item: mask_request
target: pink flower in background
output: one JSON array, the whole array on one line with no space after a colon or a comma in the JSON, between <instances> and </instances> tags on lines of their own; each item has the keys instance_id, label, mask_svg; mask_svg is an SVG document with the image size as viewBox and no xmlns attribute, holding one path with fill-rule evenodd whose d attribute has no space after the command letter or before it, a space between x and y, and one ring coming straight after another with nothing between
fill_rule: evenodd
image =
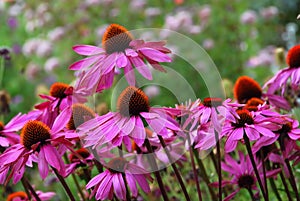
<instances>
[{"instance_id":1,"label":"pink flower in background","mask_svg":"<svg viewBox=\"0 0 300 201\"><path fill-rule=\"evenodd\" d=\"M28 198L26 193L22 191L18 191L20 192L15 192L8 195L7 200L8 201L29 201L29 198ZM45 193L41 191L36 191L36 193L40 199L42 201L47 201L53 198L56 194L57 193L51 192L45 192ZM32 194L32 201L36 201L36 200Z\"/></svg>"},{"instance_id":2,"label":"pink flower in background","mask_svg":"<svg viewBox=\"0 0 300 201\"><path fill-rule=\"evenodd\" d=\"M262 115L256 114L245 109L236 110L239 117L233 121L228 119L225 120L225 124L222 130L221 136L228 136L225 145L225 150L227 153L233 151L236 147L239 140L243 139L244 134L247 135L250 141L258 140L261 136L275 137L274 131L278 130L279 126L271 121L271 119Z\"/></svg>"},{"instance_id":3,"label":"pink flower in background","mask_svg":"<svg viewBox=\"0 0 300 201\"><path fill-rule=\"evenodd\" d=\"M281 128L276 131L274 131L275 135L276 136L272 137L263 136L253 145L252 149L253 153L255 153L260 150L263 146L267 146L272 144L276 141L279 140L282 145L287 141L296 141L300 138L300 134L299 123L297 120L287 117L281 117L280 117L279 113L278 116L277 120L275 119L271 120L273 121L277 121Z\"/></svg>"},{"instance_id":4,"label":"pink flower in background","mask_svg":"<svg viewBox=\"0 0 300 201\"><path fill-rule=\"evenodd\" d=\"M126 200L126 188L124 180L126 179L127 184L131 193L132 193L132 197L137 197L138 193L138 189L136 183L138 183L140 187L144 192L148 193L150 192L150 188L147 180L152 181L152 179L147 171L143 169L138 166L131 163L122 158L114 158L104 167L108 168L104 172L99 174L90 180L86 187L88 189L94 187L90 196L90 198L94 196L97 200L112 199L115 193L116 197L122 200Z\"/></svg>"},{"instance_id":5,"label":"pink flower in background","mask_svg":"<svg viewBox=\"0 0 300 201\"><path fill-rule=\"evenodd\" d=\"M141 75L150 80L153 78L150 70L145 61L146 61L152 65L152 67L160 71L165 71L163 67L159 65L159 62L171 62L171 58L165 54L171 51L165 47L164 48L165 42L145 42L142 40L134 40L132 35L122 26L115 24L111 24L107 29L103 37L102 43L103 48L87 45L77 45L72 48L77 53L88 57L82 60L76 62L68 68L72 70L78 70L83 69L84 73L82 75L81 81L78 85L83 86L92 93L96 90L97 93L112 86L114 76L116 68L123 68L126 79L130 85L135 85L135 78L133 68L137 69Z\"/></svg>"},{"instance_id":6,"label":"pink flower in background","mask_svg":"<svg viewBox=\"0 0 300 201\"><path fill-rule=\"evenodd\" d=\"M241 23L244 24L254 24L257 20L257 15L255 11L251 10L248 10L243 13L242 14L240 18Z\"/></svg>"},{"instance_id":7,"label":"pink flower in background","mask_svg":"<svg viewBox=\"0 0 300 201\"><path fill-rule=\"evenodd\" d=\"M85 141L85 147L101 145L110 141L115 146L119 146L124 142L129 151L131 148L131 138L138 146L142 146L146 138L145 127L143 121L145 121L152 129L155 132L159 135L164 136L169 133L168 129L175 131L181 131L176 121L172 117L167 108L152 108L149 106L148 97L140 89L133 87L128 87L120 94L118 101L118 112L110 112L102 116L97 117L86 122L78 127L80 137Z\"/></svg>"},{"instance_id":8,"label":"pink flower in background","mask_svg":"<svg viewBox=\"0 0 300 201\"><path fill-rule=\"evenodd\" d=\"M51 129L44 123L36 120L27 121L25 125L22 130L20 137L21 138L20 143L14 145L5 150L5 151L0 157L0 173L4 172L6 174L1 176L1 183L8 182L13 176L13 182L16 183L22 178L25 170L25 165L32 167L32 162L38 163L38 168L42 179L45 179L48 174L49 170L49 165L57 170L61 175L65 175L65 166L62 157L63 153L66 148L71 148L72 144L64 138L65 137L57 134L62 130L66 123L66 118L65 113L60 113L62 114L58 116ZM6 177L5 181L5 176L8 172L10 169L10 174ZM55 147L61 147L58 149Z\"/></svg>"},{"instance_id":9,"label":"pink flower in background","mask_svg":"<svg viewBox=\"0 0 300 201\"><path fill-rule=\"evenodd\" d=\"M295 45L297 46L292 47L288 52L286 60L288 65L288 67L283 69L276 73L276 75L269 80L269 81L265 83L264 88L268 88L267 93L272 94L274 94L277 90L281 90L280 91L283 95L287 88L288 84L293 88L295 88L299 87L300 81L300 58L299 60L300 52L300 45Z\"/></svg>"},{"instance_id":10,"label":"pink flower in background","mask_svg":"<svg viewBox=\"0 0 300 201\"><path fill-rule=\"evenodd\" d=\"M242 152L239 152L239 162L238 162L228 154L225 155L225 164L223 161L221 165L222 169L222 170L228 172L232 178L229 182L226 180L222 181L222 186L231 185L236 188L233 192L224 199L224 201L227 201L233 199L239 191L243 188L253 191L252 190L258 191L258 189L256 185L257 179L255 176L254 170L250 160L249 156L244 156ZM280 168L278 169L272 170L267 172L266 175L268 177L272 177L277 175L281 170ZM262 163L257 161L256 164L257 164L257 168L260 174L260 177L263 177L262 167ZM217 187L219 183L215 182L211 184L212 186ZM254 195L258 197L258 192Z\"/></svg>"},{"instance_id":11,"label":"pink flower in background","mask_svg":"<svg viewBox=\"0 0 300 201\"><path fill-rule=\"evenodd\" d=\"M28 113L30 114L22 114L20 113L14 117L6 124L4 125L1 121L0 124L0 146L4 147L8 147L9 145L13 145L19 143L20 141L20 136L16 133L19 131L23 128L24 125L28 120L36 118L36 115L34 114Z\"/></svg>"}]
</instances>

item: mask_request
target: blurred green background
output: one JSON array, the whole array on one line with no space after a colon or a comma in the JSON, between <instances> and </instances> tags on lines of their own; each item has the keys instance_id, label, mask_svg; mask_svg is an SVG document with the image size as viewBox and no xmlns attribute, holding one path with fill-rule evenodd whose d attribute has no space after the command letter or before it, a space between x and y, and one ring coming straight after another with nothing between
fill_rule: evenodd
<instances>
[{"instance_id":1,"label":"blurred green background","mask_svg":"<svg viewBox=\"0 0 300 201\"><path fill-rule=\"evenodd\" d=\"M206 50L216 65L224 81L227 97L231 96L232 86L238 76L246 74L254 78L261 84L281 67L275 59L275 51L277 47L282 47L286 50L289 45L296 43L298 34L292 30L287 31L287 26L296 31L299 22L297 20L299 1L291 0L257 0L251 1L233 0L229 3L225 0L205 0L201 1L189 0L126 0L122 1L106 0L42 1L3 0L0 5L0 46L9 48L11 52L11 60L5 62L5 71L3 89L7 91L11 98L10 105L11 113L6 116L6 121L18 112L28 112L35 103L39 102L38 94L47 93L51 84L56 81L71 83L74 79L74 72L68 70L68 66L82 57L73 52L71 48L76 44L82 44L101 45L102 34L109 23L118 23L130 30L142 28L167 28L183 34L194 40ZM185 62L175 58L172 66L178 72L188 79L198 97L202 98L208 95L201 78L188 68L184 68ZM171 106L175 104L176 100L165 88L149 87L148 91L152 96L152 105L166 105ZM106 92L101 95L101 100L110 103L110 92Z\"/></svg>"},{"instance_id":2,"label":"blurred green background","mask_svg":"<svg viewBox=\"0 0 300 201\"><path fill-rule=\"evenodd\" d=\"M300 1L296 0L207 0L198 1L194 0L126 0L122 1L110 0L62 0L58 1L10 0L0 0L0 48L9 48L11 59L5 61L1 58L5 70L1 90L5 90L10 95L10 113L5 116L5 122L19 112L29 112L37 102L41 102L37 94L47 93L52 83L58 81L68 83L74 82L74 72L68 70L68 66L79 59L83 58L72 51L72 45L79 44L101 45L102 36L108 24L113 23L121 24L129 30L144 28L167 28L183 34L194 40L205 49L217 67L223 79L227 97L232 97L232 87L237 77L241 75L249 75L258 81L261 85L279 69L285 66L283 62L278 62L275 58L276 49L281 46L285 51L299 40L297 29L299 22L297 18ZM202 78L189 68L185 68L186 62L175 57L172 67L189 81L197 96L202 98L208 95ZM175 98L167 89L150 86L146 89L151 98L151 104L172 106L177 103ZM103 102L110 105L111 89L101 94L96 104ZM58 194L65 200L63 190L59 188ZM48 178L44 183L51 183L52 178ZM32 177L33 183L40 178ZM47 188L47 190L57 191L57 189ZM247 196L238 199L248 200ZM143 37L147 38L147 32ZM166 39L162 34L162 40Z\"/></svg>"}]
</instances>

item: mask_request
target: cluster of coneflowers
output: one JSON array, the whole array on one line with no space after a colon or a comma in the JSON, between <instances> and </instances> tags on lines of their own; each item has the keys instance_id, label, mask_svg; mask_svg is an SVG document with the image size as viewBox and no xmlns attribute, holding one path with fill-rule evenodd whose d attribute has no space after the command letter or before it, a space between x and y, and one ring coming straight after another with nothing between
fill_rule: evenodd
<instances>
[{"instance_id":1,"label":"cluster of coneflowers","mask_svg":"<svg viewBox=\"0 0 300 201\"><path fill-rule=\"evenodd\" d=\"M16 192L8 196L7 200L47 200L54 196L53 192L44 193L37 191L31 182L29 169L37 167L42 181L52 172L62 184L70 200L74 200L77 195L82 200L94 199L99 200L127 200L138 199L156 191L160 192L154 195L170 201L170 190L177 184L166 184L166 174L174 175L186 200L202 200L203 194L207 192L203 187L207 188L212 200L230 200L242 189L247 189L252 200L269 200L271 192L279 200L300 200L293 168L300 160L300 153L297 141L300 137L299 122L288 112L293 108L294 100L287 100L287 91L294 93L299 92L300 74L300 46L296 46L289 50L287 57L288 67L280 71L264 85L265 93L257 82L250 77L242 76L236 81L234 88L235 101L213 97L191 100L185 104L179 104L173 107L152 107L146 94L136 86L135 71L139 72L146 79L152 80L151 68L167 73L160 63L171 62L170 52L163 41L155 42L147 42L136 39L123 27L114 23L107 28L102 41L102 48L88 45L77 45L73 47L74 52L87 57L73 64L68 68L78 71L75 86L62 83L55 83L51 86L49 95L39 95L44 101L27 114L19 114L6 124L0 123L0 144L4 151L0 156L0 183L7 186L12 179L13 184L22 182L25 192ZM88 97L112 87L115 75L123 70L129 85L119 95L116 111L112 111L100 116L86 105ZM213 162L217 177L209 177L206 165L201 159L201 155L205 150ZM191 169L193 176L193 185L187 184L186 175L179 169ZM71 190L64 178L73 177L77 191ZM86 182L85 187L78 181L78 177ZM277 189L284 188L284 192Z\"/></svg>"}]
</instances>

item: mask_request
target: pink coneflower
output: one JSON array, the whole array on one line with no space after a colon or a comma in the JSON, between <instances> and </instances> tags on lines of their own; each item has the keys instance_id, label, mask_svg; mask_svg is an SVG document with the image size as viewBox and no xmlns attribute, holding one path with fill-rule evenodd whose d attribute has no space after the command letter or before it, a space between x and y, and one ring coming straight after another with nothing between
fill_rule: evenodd
<instances>
[{"instance_id":1,"label":"pink coneflower","mask_svg":"<svg viewBox=\"0 0 300 201\"><path fill-rule=\"evenodd\" d=\"M295 141L299 139L300 139L300 135L299 122L296 120L291 118L285 117L279 117L278 120L274 120L277 121L281 128L278 130L274 131L275 135L276 136L272 137L263 136L253 145L252 150L255 153L263 147L266 146L273 144L275 141L279 140L280 144L284 146L285 140L291 141Z\"/></svg>"},{"instance_id":2,"label":"pink coneflower","mask_svg":"<svg viewBox=\"0 0 300 201\"><path fill-rule=\"evenodd\" d=\"M191 112L193 113L191 116L193 122L191 128L192 130L197 123L204 124L211 122L217 132L221 132L222 123L222 119L227 118L233 120L235 119L235 112L233 108L231 107L235 105L228 106L231 104L229 102L232 100L228 99L224 101L220 98L213 98L207 97L209 98L204 98L202 102L198 107L194 108Z\"/></svg>"},{"instance_id":3,"label":"pink coneflower","mask_svg":"<svg viewBox=\"0 0 300 201\"><path fill-rule=\"evenodd\" d=\"M234 96L239 103L247 103L250 99L255 98L260 99L263 101L267 101L270 105L287 110L290 110L290 106L287 100L280 96L274 94L268 93L263 93L263 92L259 84L255 80L250 77L246 76L240 76L235 83L233 93L234 91Z\"/></svg>"},{"instance_id":4,"label":"pink coneflower","mask_svg":"<svg viewBox=\"0 0 300 201\"><path fill-rule=\"evenodd\" d=\"M23 128L20 136L21 140L20 143L14 145L8 148L0 157L0 172L6 172L10 169L10 174L7 176L6 181L7 182L13 177L14 184L17 183L23 176L25 169L25 165L32 167L32 162L37 162L39 171L42 179L45 179L48 174L49 170L49 165L54 168L63 176L65 172L65 166L61 156L64 153L60 153L56 147L59 146L62 150L66 149L62 147L71 147L72 145L69 141L65 140L63 136L59 136L57 135L65 125L65 123L60 116L54 123L52 129L42 122L35 120L31 120L26 123Z\"/></svg>"},{"instance_id":5,"label":"pink coneflower","mask_svg":"<svg viewBox=\"0 0 300 201\"><path fill-rule=\"evenodd\" d=\"M83 75L80 85L84 85L88 90L95 90L98 92L104 89L111 87L113 80L116 68L124 68L124 72L127 80L130 85L135 85L135 78L133 69L134 67L146 78L150 80L152 79L151 71L147 66L145 62L146 61L152 65L152 67L160 71L165 71L163 67L159 65L159 62L171 62L171 59L165 54L172 52L164 46L166 42L145 42L142 40L134 40L133 37L126 28L116 24L111 24L104 34L102 41L102 49L96 46L84 45L77 45L72 48L77 53L88 57L73 64L69 67L72 70L77 70L84 69L85 73Z\"/></svg>"},{"instance_id":6,"label":"pink coneflower","mask_svg":"<svg viewBox=\"0 0 300 201\"><path fill-rule=\"evenodd\" d=\"M14 117L5 125L1 122L0 123L0 146L4 147L8 147L9 145L13 145L19 143L20 141L20 136L16 133L21 130L21 129L28 120L34 118L35 115L31 114L22 114L20 113Z\"/></svg>"},{"instance_id":7,"label":"pink coneflower","mask_svg":"<svg viewBox=\"0 0 300 201\"><path fill-rule=\"evenodd\" d=\"M8 201L29 201L29 199L26 193L22 191L17 191L19 192L15 192L8 195L7 200ZM52 197L56 195L54 192L47 192L45 193L41 191L36 191L37 196L39 197L41 201L46 201L52 199ZM35 201L37 200L33 197L32 200Z\"/></svg>"},{"instance_id":8,"label":"pink coneflower","mask_svg":"<svg viewBox=\"0 0 300 201\"><path fill-rule=\"evenodd\" d=\"M300 52L300 45L296 45L289 50L287 56L286 61L288 65L288 67L281 70L272 78L266 83L265 82L264 88L268 87L268 88L267 92L270 94L274 94L277 90L281 90L281 92L283 95L289 84L293 87L291 88L295 88L299 87L300 81L300 62L299 58Z\"/></svg>"},{"instance_id":9,"label":"pink coneflower","mask_svg":"<svg viewBox=\"0 0 300 201\"><path fill-rule=\"evenodd\" d=\"M254 170L250 159L248 155L245 157L243 153L239 151L239 162L238 162L229 155L227 153L225 156L225 164L223 161L221 166L223 170L229 173L232 178L229 182L225 180L222 182L222 186L231 185L233 185L236 189L229 195L223 200L226 201L233 199L239 191L243 188L247 189L250 193L250 194L253 200L253 196L257 197L258 196L258 192L254 195L252 191L253 190L257 191L258 189L256 185L257 179L255 176ZM280 169L281 168L270 171L267 172L267 177L272 177L274 176L282 170ZM260 172L260 176L262 177L263 175L261 165L262 167L262 163L257 161L257 168ZM218 186L217 182L213 183L212 182L212 186Z\"/></svg>"},{"instance_id":10,"label":"pink coneflower","mask_svg":"<svg viewBox=\"0 0 300 201\"><path fill-rule=\"evenodd\" d=\"M107 169L103 172L94 177L86 186L87 189L94 188L90 197L95 196L96 200L100 200L108 199L112 200L115 193L116 197L122 200L126 200L126 196L131 196L126 194L126 186L127 184L132 194L132 197L137 197L138 193L138 189L136 183L138 183L141 188L144 192L148 193L150 192L150 188L147 180L152 181L152 179L147 171L143 169L136 165L129 163L125 159L121 158L114 158L106 165ZM124 180L126 180L126 184L125 184Z\"/></svg>"},{"instance_id":11,"label":"pink coneflower","mask_svg":"<svg viewBox=\"0 0 300 201\"><path fill-rule=\"evenodd\" d=\"M130 138L139 146L142 146L146 138L145 126L143 122L147 123L152 129L155 132L159 135L164 136L168 134L168 129L175 131L180 131L179 127L176 122L169 113L168 108L152 108L149 104L148 98L142 90L132 86L126 88L120 95L118 99L117 112L110 112L102 116L97 117L86 122L78 127L81 136L85 142L85 147L92 146L101 145L104 143L110 142L115 146L119 146L124 142L127 147L131 148Z\"/></svg>"},{"instance_id":12,"label":"pink coneflower","mask_svg":"<svg viewBox=\"0 0 300 201\"><path fill-rule=\"evenodd\" d=\"M234 121L226 119L224 128L223 128L221 136L226 135L227 137L226 143L225 146L225 152L229 152L233 151L236 147L239 140L240 140L244 137L244 133L250 140L251 141L257 140L262 136L260 135L271 137L275 137L275 135L273 131L278 129L278 125L272 123L269 119L269 118L262 116L264 115L257 114L253 112L250 112L246 109L241 109L236 111L239 117L234 120Z\"/></svg>"}]
</instances>

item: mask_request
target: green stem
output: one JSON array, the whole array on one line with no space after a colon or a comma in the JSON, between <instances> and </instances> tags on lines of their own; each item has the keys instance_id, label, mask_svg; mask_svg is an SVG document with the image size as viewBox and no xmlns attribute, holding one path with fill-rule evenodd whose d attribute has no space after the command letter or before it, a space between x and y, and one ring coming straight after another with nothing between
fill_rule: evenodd
<instances>
[{"instance_id":1,"label":"green stem","mask_svg":"<svg viewBox=\"0 0 300 201\"><path fill-rule=\"evenodd\" d=\"M198 179L198 173L195 165L194 156L192 149L190 138L189 134L187 134L187 137L189 145L190 145L189 150L191 161L192 166L195 179L196 185L198 196L199 201L202 201L202 196L200 187L200 183Z\"/></svg>"},{"instance_id":2,"label":"green stem","mask_svg":"<svg viewBox=\"0 0 300 201\"><path fill-rule=\"evenodd\" d=\"M53 170L55 174L61 183L65 190L71 201L75 201L75 199L71 191L64 178L60 175L56 169L52 167Z\"/></svg>"},{"instance_id":3,"label":"green stem","mask_svg":"<svg viewBox=\"0 0 300 201\"><path fill-rule=\"evenodd\" d=\"M218 165L216 166L218 166L217 170L218 178L219 194L219 201L222 201L222 181L221 164L221 153L220 146L219 135L217 131L215 131L215 137L217 149L217 159Z\"/></svg>"},{"instance_id":4,"label":"green stem","mask_svg":"<svg viewBox=\"0 0 300 201\"><path fill-rule=\"evenodd\" d=\"M5 60L2 56L1 58L0 69L0 89L4 88L3 87L3 81L5 70Z\"/></svg>"},{"instance_id":5,"label":"green stem","mask_svg":"<svg viewBox=\"0 0 300 201\"><path fill-rule=\"evenodd\" d=\"M275 182L273 178L269 178L270 182L270 185L276 197L277 197L278 201L282 201L282 200L276 186ZM268 159L266 162L266 169L269 170L271 169L270 162Z\"/></svg>"},{"instance_id":6,"label":"green stem","mask_svg":"<svg viewBox=\"0 0 300 201\"><path fill-rule=\"evenodd\" d=\"M268 194L267 180L266 173L265 161L264 160L263 151L261 148L260 153L260 154L262 161L263 176L265 188L265 192L267 197L269 197Z\"/></svg>"},{"instance_id":7,"label":"green stem","mask_svg":"<svg viewBox=\"0 0 300 201\"><path fill-rule=\"evenodd\" d=\"M245 133L244 134L244 139L247 151L252 164L252 166L253 168L257 179L262 193L264 198L264 200L268 201L269 200L267 196L266 195L261 179L257 168L256 163L254 159L253 153L252 152L250 143L249 139Z\"/></svg>"},{"instance_id":8,"label":"green stem","mask_svg":"<svg viewBox=\"0 0 300 201\"><path fill-rule=\"evenodd\" d=\"M194 154L198 165L201 172L200 173L203 179L207 186L211 196L212 201L213 200L217 200L217 197L214 192L212 188L209 184L210 184L209 178L208 176L205 168L204 165L199 157L199 155L197 151L198 150L194 150Z\"/></svg>"},{"instance_id":9,"label":"green stem","mask_svg":"<svg viewBox=\"0 0 300 201\"><path fill-rule=\"evenodd\" d=\"M145 139L145 144L150 154L147 154L148 158L150 162L151 167L153 170L157 181L161 192L163 197L164 201L169 201L164 185L162 179L158 170L158 168L157 164L153 155L153 150L150 143L149 143L148 139Z\"/></svg>"},{"instance_id":10,"label":"green stem","mask_svg":"<svg viewBox=\"0 0 300 201\"><path fill-rule=\"evenodd\" d=\"M280 177L282 181L282 183L285 189L285 191L287 195L289 201L293 201L292 197L291 196L287 183L285 179L285 177L282 172L282 170L280 173Z\"/></svg>"},{"instance_id":11,"label":"green stem","mask_svg":"<svg viewBox=\"0 0 300 201\"><path fill-rule=\"evenodd\" d=\"M158 137L165 151L173 169L179 183L186 199L188 201L190 201L190 198L187 191L183 181L180 173L175 163L172 158L171 154L170 153L166 147L167 147L163 139L159 134Z\"/></svg>"},{"instance_id":12,"label":"green stem","mask_svg":"<svg viewBox=\"0 0 300 201\"><path fill-rule=\"evenodd\" d=\"M29 190L32 194L36 201L41 201L41 200L33 188L29 182L26 177L24 177L22 178Z\"/></svg>"},{"instance_id":13,"label":"green stem","mask_svg":"<svg viewBox=\"0 0 300 201\"><path fill-rule=\"evenodd\" d=\"M299 193L298 192L297 185L295 179L295 175L294 177L293 171L291 167L288 159L286 159L284 160L289 172L290 176L289 180L294 192L296 196L296 200L299 201L300 201Z\"/></svg>"},{"instance_id":14,"label":"green stem","mask_svg":"<svg viewBox=\"0 0 300 201\"><path fill-rule=\"evenodd\" d=\"M248 191L252 200L252 201L256 201L256 200L253 193L251 188L247 188Z\"/></svg>"},{"instance_id":15,"label":"green stem","mask_svg":"<svg viewBox=\"0 0 300 201\"><path fill-rule=\"evenodd\" d=\"M29 200L31 200L31 195L28 189L29 189L26 182L25 183L24 178L22 178L21 181L22 184L26 193Z\"/></svg>"},{"instance_id":16,"label":"green stem","mask_svg":"<svg viewBox=\"0 0 300 201\"><path fill-rule=\"evenodd\" d=\"M72 175L72 178L76 186L77 190L78 190L80 195L82 199L82 201L86 201L85 197L80 186L78 181L76 177L77 176L73 174L75 173L70 174ZM69 164L70 162L68 158L67 154L64 154L64 158L67 163Z\"/></svg>"}]
</instances>

